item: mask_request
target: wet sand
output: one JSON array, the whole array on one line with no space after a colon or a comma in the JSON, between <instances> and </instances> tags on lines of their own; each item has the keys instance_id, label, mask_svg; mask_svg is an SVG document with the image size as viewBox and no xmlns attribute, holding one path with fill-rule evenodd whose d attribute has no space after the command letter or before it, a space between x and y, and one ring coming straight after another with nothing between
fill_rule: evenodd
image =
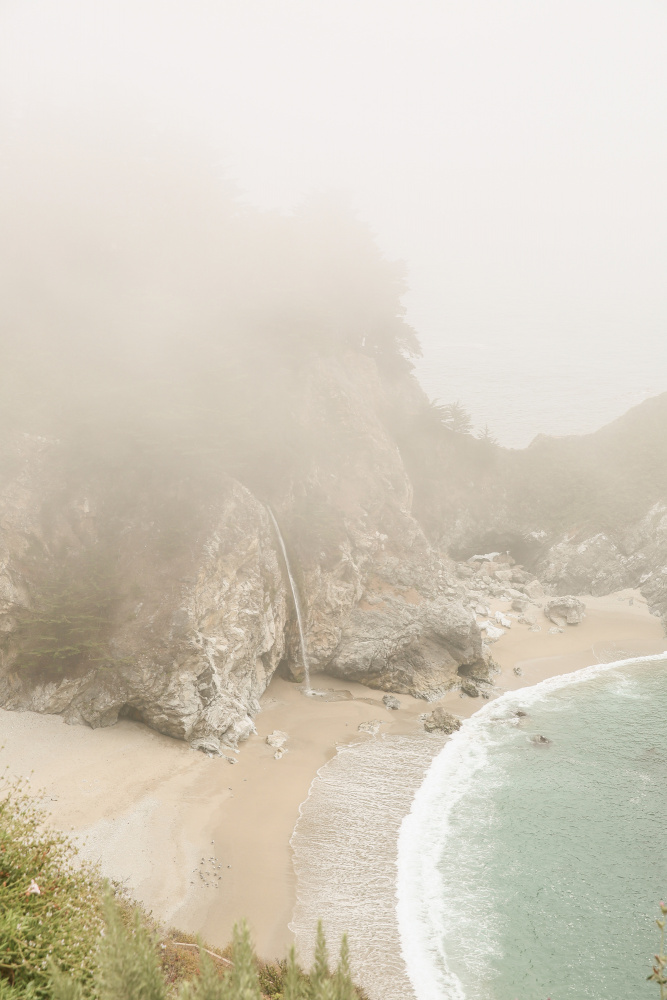
<instances>
[{"instance_id":1,"label":"wet sand","mask_svg":"<svg viewBox=\"0 0 667 1000\"><path fill-rule=\"evenodd\" d=\"M126 719L112 728L95 730L64 725L60 717L0 711L0 759L12 774L32 775L32 789L43 791L54 825L86 841L83 855L99 861L103 874L119 880L164 923L202 934L214 944L226 944L236 919L248 918L260 953L267 957L282 955L293 939L288 927L295 900L295 881L289 842L299 811L318 769L335 754L338 745L374 737L357 731L361 723L379 720L382 732L407 735L420 731L419 715L438 704L465 718L483 704L454 690L434 704L400 695L401 709L391 712L382 705L382 693L318 674L315 686L350 693L337 702L305 697L296 685L274 678L262 700L262 710L256 719L258 734L242 745L233 765L223 758L212 758ZM554 635L540 611L541 632L533 632L517 622L490 649L501 670L494 678L498 694L598 662L660 652L667 648L660 620L650 615L641 596L626 590L604 598L583 597L589 613L581 624ZM264 740L274 729L288 733L287 752L279 761ZM509 605L496 601L492 607L506 611Z\"/></svg>"}]
</instances>

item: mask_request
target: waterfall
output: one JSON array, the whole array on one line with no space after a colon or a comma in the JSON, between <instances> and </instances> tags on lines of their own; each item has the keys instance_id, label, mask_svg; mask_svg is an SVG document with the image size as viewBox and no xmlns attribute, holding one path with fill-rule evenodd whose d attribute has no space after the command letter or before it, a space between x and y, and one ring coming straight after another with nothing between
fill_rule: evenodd
<instances>
[{"instance_id":1,"label":"waterfall","mask_svg":"<svg viewBox=\"0 0 667 1000\"><path fill-rule=\"evenodd\" d=\"M292 574L286 549L282 535L276 519L270 507L267 507L270 516L278 538L284 561L291 589L296 612L297 621L302 659L304 669L306 693L312 693L309 672L309 667L306 652L302 615L298 591Z\"/></svg>"}]
</instances>

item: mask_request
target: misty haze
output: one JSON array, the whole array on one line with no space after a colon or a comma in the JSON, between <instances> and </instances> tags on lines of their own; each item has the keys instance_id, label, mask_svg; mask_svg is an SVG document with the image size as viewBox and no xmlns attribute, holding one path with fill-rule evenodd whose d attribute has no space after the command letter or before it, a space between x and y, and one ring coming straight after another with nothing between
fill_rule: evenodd
<instances>
[{"instance_id":1,"label":"misty haze","mask_svg":"<svg viewBox=\"0 0 667 1000\"><path fill-rule=\"evenodd\" d=\"M545 1000L667 995L665 944L667 713L667 378L666 13L657 3L478 0L465 4L283 1L6 3L0 6L0 820L0 997L54 1000Z\"/></svg>"}]
</instances>

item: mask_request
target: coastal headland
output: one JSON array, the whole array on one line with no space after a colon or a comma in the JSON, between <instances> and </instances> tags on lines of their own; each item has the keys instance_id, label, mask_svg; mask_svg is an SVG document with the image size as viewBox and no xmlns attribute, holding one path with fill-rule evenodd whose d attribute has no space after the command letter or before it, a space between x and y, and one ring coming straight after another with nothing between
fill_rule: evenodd
<instances>
[{"instance_id":1,"label":"coastal headland","mask_svg":"<svg viewBox=\"0 0 667 1000\"><path fill-rule=\"evenodd\" d=\"M128 718L113 726L99 729L64 724L60 716L0 710L1 759L12 775L31 776L32 792L40 794L56 828L73 833L86 857L99 862L103 874L120 882L163 923L201 934L214 944L225 944L237 919L248 918L260 954L271 957L282 954L294 938L289 928L297 891L290 841L300 808L318 771L346 743L377 739L378 734L405 735L424 734L420 716L440 705L460 717L470 716L484 702L455 689L434 703L401 694L398 710L386 708L380 691L316 673L313 687L329 694L305 697L299 685L275 676L264 695L255 721L258 732L227 756L210 756ZM515 620L491 648L500 671L494 675L492 696L596 663L662 652L667 646L660 619L650 614L639 591L626 590L603 597L582 596L588 612L581 623L554 633L545 618L539 632ZM276 731L287 735L284 753L265 742ZM492 610L507 611L506 602L494 601ZM434 740L434 755L443 742Z\"/></svg>"}]
</instances>

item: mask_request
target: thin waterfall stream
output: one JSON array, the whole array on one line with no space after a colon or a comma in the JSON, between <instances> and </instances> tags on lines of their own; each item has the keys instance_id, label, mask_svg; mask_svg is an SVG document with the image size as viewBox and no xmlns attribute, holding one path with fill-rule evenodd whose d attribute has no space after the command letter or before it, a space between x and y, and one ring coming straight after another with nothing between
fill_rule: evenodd
<instances>
[{"instance_id":1,"label":"thin waterfall stream","mask_svg":"<svg viewBox=\"0 0 667 1000\"><path fill-rule=\"evenodd\" d=\"M304 671L305 694L309 694L313 693L310 681L309 668L306 652L302 613L298 591L292 574L290 564L282 535L277 521L271 508L267 507L270 516L278 538L286 569L292 593L296 613L302 660Z\"/></svg>"}]
</instances>

